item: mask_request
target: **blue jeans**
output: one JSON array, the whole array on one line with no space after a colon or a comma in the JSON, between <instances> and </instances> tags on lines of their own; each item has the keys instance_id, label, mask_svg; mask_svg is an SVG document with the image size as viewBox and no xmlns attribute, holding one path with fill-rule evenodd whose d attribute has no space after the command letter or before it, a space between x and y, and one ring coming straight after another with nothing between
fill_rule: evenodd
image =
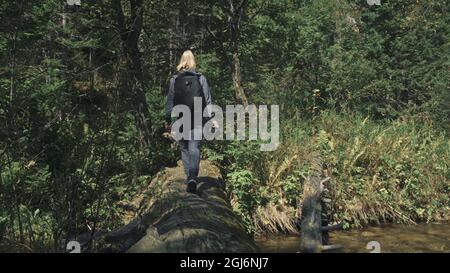
<instances>
[{"instance_id":1,"label":"blue jeans","mask_svg":"<svg viewBox=\"0 0 450 273\"><path fill-rule=\"evenodd\" d=\"M191 130L191 140L185 140L183 139L178 142L180 147L181 152L181 156L184 168L184 171L188 179L197 179L199 172L200 156L200 152L201 140L194 140L194 130Z\"/></svg>"}]
</instances>

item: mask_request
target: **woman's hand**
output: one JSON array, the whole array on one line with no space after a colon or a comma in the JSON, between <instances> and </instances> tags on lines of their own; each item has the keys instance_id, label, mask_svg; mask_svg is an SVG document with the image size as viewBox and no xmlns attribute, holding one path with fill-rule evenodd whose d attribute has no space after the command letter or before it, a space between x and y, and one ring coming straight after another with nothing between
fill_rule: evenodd
<instances>
[{"instance_id":1,"label":"woman's hand","mask_svg":"<svg viewBox=\"0 0 450 273\"><path fill-rule=\"evenodd\" d=\"M171 138L172 137L171 134L171 127L170 123L166 122L164 122L164 128L163 137L167 138Z\"/></svg>"},{"instance_id":2,"label":"woman's hand","mask_svg":"<svg viewBox=\"0 0 450 273\"><path fill-rule=\"evenodd\" d=\"M169 132L171 131L171 124L167 122L165 122L164 126L166 131Z\"/></svg>"}]
</instances>

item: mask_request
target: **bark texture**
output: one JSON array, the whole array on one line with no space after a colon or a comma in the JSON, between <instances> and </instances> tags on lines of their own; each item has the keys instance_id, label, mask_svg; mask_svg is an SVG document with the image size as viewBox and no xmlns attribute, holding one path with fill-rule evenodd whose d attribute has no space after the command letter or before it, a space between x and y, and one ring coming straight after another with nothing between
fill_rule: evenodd
<instances>
[{"instance_id":1,"label":"bark texture","mask_svg":"<svg viewBox=\"0 0 450 273\"><path fill-rule=\"evenodd\" d=\"M207 161L202 161L197 194L186 193L185 189L183 168L180 161L177 167L167 168L153 180L148 190L148 196L152 196L152 198L143 197L140 203L139 215L127 225L102 237L98 251L103 251L139 253L198 253L258 252L257 248L252 237L246 231L238 216L232 210L225 191L225 185L219 174L219 169Z\"/></svg>"}]
</instances>

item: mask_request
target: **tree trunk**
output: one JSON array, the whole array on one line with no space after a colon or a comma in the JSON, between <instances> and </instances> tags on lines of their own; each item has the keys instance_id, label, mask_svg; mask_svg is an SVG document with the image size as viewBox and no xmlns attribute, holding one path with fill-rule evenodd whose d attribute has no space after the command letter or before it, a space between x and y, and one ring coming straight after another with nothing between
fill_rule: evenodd
<instances>
[{"instance_id":1,"label":"tree trunk","mask_svg":"<svg viewBox=\"0 0 450 273\"><path fill-rule=\"evenodd\" d=\"M328 226L328 220L326 212L326 203L323 199L323 195L328 191L326 184L331 179L328 175L328 171L324 169L320 155L316 154L316 158L311 167L313 171L312 174L308 177L303 185L303 200L301 216L301 237L300 252L307 253L319 253L323 251L328 251L342 248L342 245L328 245L329 236L328 231L338 230L342 228L342 224Z\"/></svg>"},{"instance_id":2,"label":"tree trunk","mask_svg":"<svg viewBox=\"0 0 450 273\"><path fill-rule=\"evenodd\" d=\"M239 55L240 29L241 20L246 8L248 4L248 0L241 0L240 3L236 3L232 0L228 0L228 26L230 34L230 42L232 54L232 58L230 63L231 69L232 74L233 86L235 90L235 95L236 99L240 101L244 107L247 107L248 101L241 83L241 71Z\"/></svg>"},{"instance_id":3,"label":"tree trunk","mask_svg":"<svg viewBox=\"0 0 450 273\"><path fill-rule=\"evenodd\" d=\"M141 58L138 44L143 24L143 8L144 10L143 0L130 0L131 16L126 20L120 1L114 1L114 7L117 14L118 26L121 31L122 47L126 65L126 70L122 84L124 88L125 92L129 92L126 97L130 98L134 108L134 114L137 126L144 143L148 148L151 144L151 132L150 134L151 123L149 120L149 116L148 106L143 88L144 84L144 79L142 69ZM130 24L128 26L126 21Z\"/></svg>"},{"instance_id":4,"label":"tree trunk","mask_svg":"<svg viewBox=\"0 0 450 273\"><path fill-rule=\"evenodd\" d=\"M153 196L144 193L142 196L150 196L151 200L144 197L134 202L138 216L127 225L104 236L99 242L99 247L97 251L128 252L189 253L255 252L259 251L253 239L246 231L239 217L233 212L225 191L225 187L218 168L207 161L202 161L197 194L193 194L185 192L185 175L180 161L177 167L167 168L154 179L148 188L148 192L152 192Z\"/></svg>"},{"instance_id":5,"label":"tree trunk","mask_svg":"<svg viewBox=\"0 0 450 273\"><path fill-rule=\"evenodd\" d=\"M235 95L238 100L242 103L244 107L248 107L248 101L243 88L241 84L241 79L240 62L239 57L237 52L234 52L232 56L232 76L233 84L235 91Z\"/></svg>"},{"instance_id":6,"label":"tree trunk","mask_svg":"<svg viewBox=\"0 0 450 273\"><path fill-rule=\"evenodd\" d=\"M317 253L321 252L322 246L322 235L321 226L322 218L321 220L322 211L320 199L321 192L320 187L320 178L315 176L313 177L309 177L305 182L303 186L303 203L302 210L301 233L301 244L300 251L306 253Z\"/></svg>"}]
</instances>

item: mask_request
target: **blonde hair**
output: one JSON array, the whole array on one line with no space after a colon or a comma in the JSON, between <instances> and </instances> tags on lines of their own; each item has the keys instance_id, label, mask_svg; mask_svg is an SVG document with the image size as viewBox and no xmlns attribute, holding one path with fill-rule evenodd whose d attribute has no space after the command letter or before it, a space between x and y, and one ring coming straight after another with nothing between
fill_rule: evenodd
<instances>
[{"instance_id":1,"label":"blonde hair","mask_svg":"<svg viewBox=\"0 0 450 273\"><path fill-rule=\"evenodd\" d=\"M195 58L191 50L187 50L185 51L184 51L180 59L180 61L177 67L177 71L179 71L189 69L195 69L196 67L196 63Z\"/></svg>"}]
</instances>

